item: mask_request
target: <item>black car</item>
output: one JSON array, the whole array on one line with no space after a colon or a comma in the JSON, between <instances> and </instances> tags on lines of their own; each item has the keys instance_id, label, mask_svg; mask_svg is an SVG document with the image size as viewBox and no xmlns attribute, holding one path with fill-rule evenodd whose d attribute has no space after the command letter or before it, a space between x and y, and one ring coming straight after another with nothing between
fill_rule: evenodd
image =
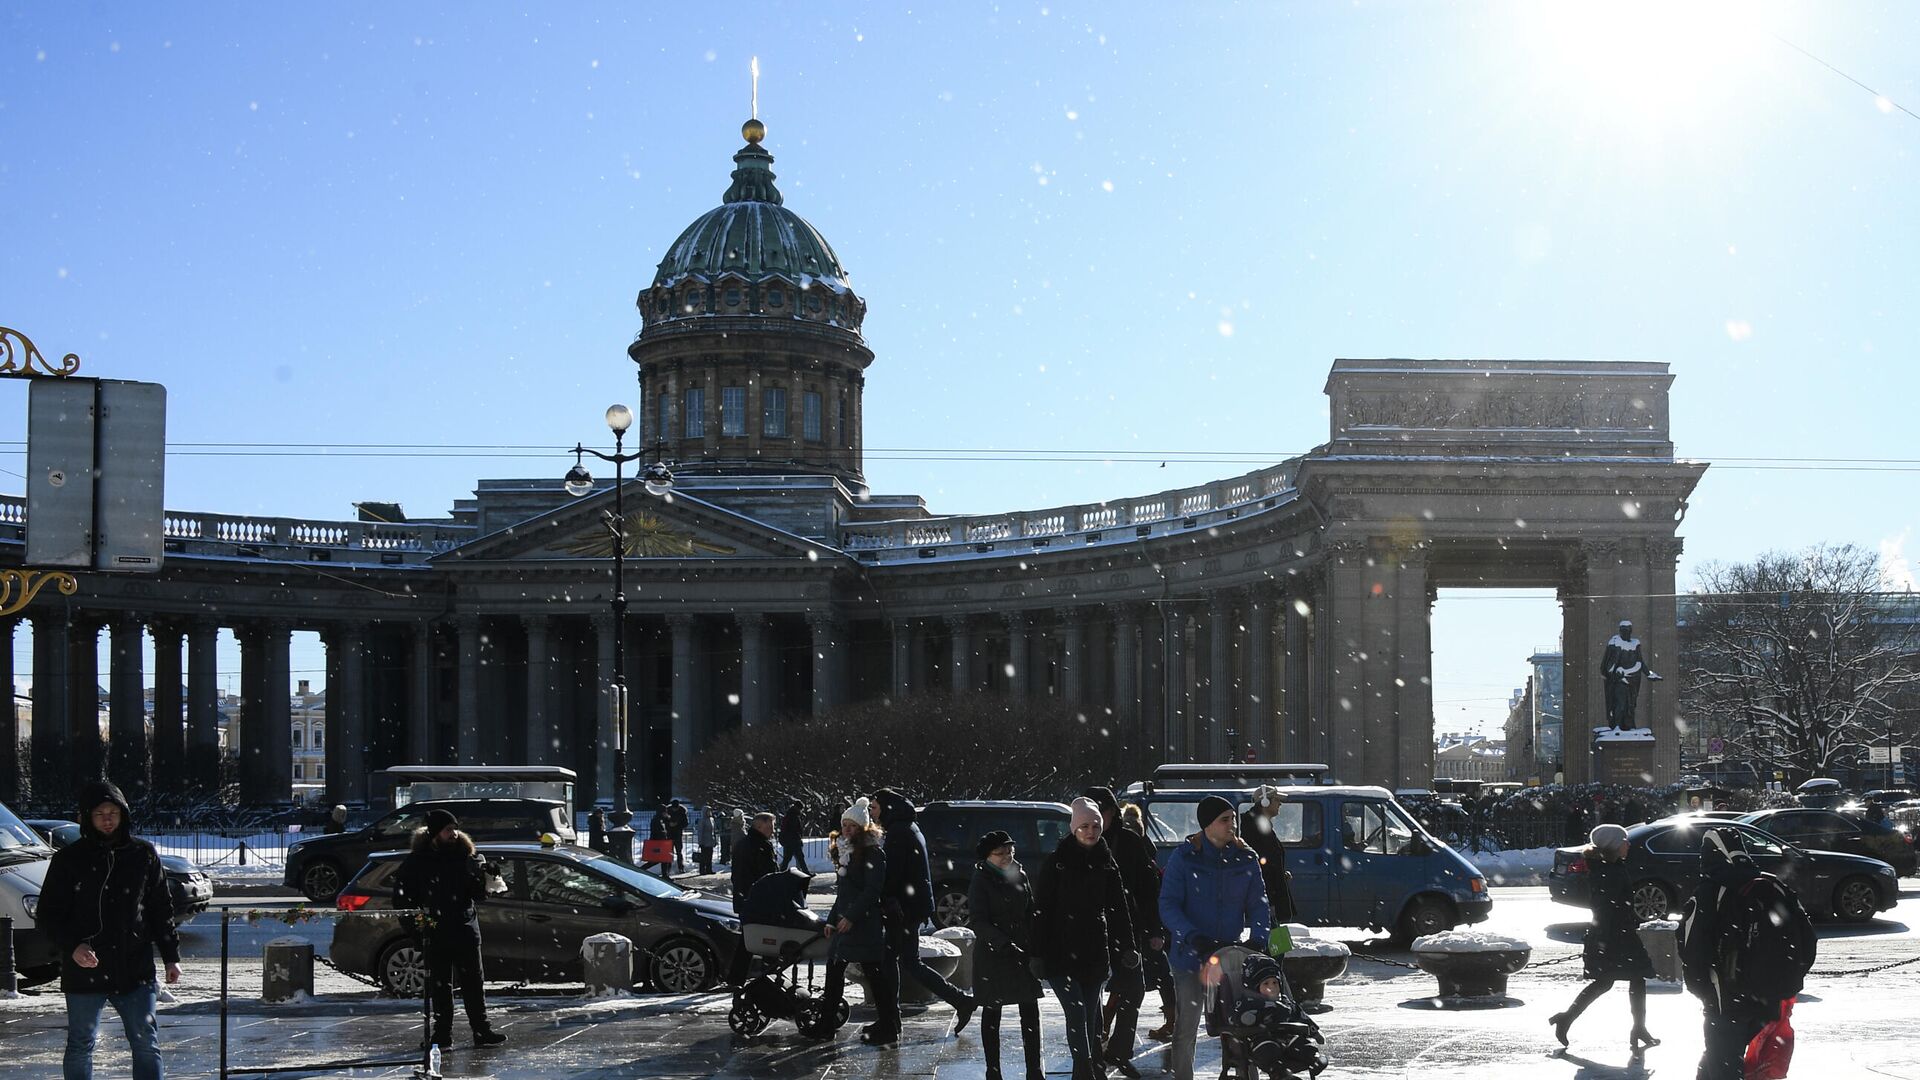
<instances>
[{"instance_id":1,"label":"black car","mask_svg":"<svg viewBox=\"0 0 1920 1080\"><path fill-rule=\"evenodd\" d=\"M1848 853L1803 849L1748 823L1684 816L1629 827L1633 904L1641 920L1661 919L1678 910L1699 884L1701 835L1708 828L1731 828L1741 833L1747 849L1760 869L1778 877L1795 890L1808 913L1857 923L1871 920L1877 912L1893 909L1898 900L1898 881L1893 867L1882 861ZM1583 847L1559 848L1548 881L1552 900L1587 908L1589 880Z\"/></svg>"},{"instance_id":2,"label":"black car","mask_svg":"<svg viewBox=\"0 0 1920 1080\"><path fill-rule=\"evenodd\" d=\"M564 803L556 800L502 798L418 801L392 811L363 828L337 834L302 836L288 846L283 883L317 902L331 901L348 879L376 852L406 850L415 829L423 825L426 813L436 808L451 811L460 823L459 828L476 841L538 841L545 834L562 843L571 843L576 837Z\"/></svg>"},{"instance_id":3,"label":"black car","mask_svg":"<svg viewBox=\"0 0 1920 1080\"><path fill-rule=\"evenodd\" d=\"M1039 801L981 801L935 801L918 810L916 819L927 845L935 902L934 922L940 927L964 925L968 914L967 893L973 869L977 862L976 845L980 837L991 831L1005 831L1013 838L1019 858L1033 869L1070 833L1071 809L1064 804Z\"/></svg>"},{"instance_id":4,"label":"black car","mask_svg":"<svg viewBox=\"0 0 1920 1080\"><path fill-rule=\"evenodd\" d=\"M1787 840L1798 846L1866 856L1890 863L1901 876L1913 876L1920 865L1909 834L1895 827L1831 809L1774 809L1744 815L1740 820Z\"/></svg>"},{"instance_id":5,"label":"black car","mask_svg":"<svg viewBox=\"0 0 1920 1080\"><path fill-rule=\"evenodd\" d=\"M160 857L173 909L173 922L177 925L207 909L213 896L213 885L211 877L184 857L162 853ZM57 850L77 841L81 835L80 827L76 822L54 819L33 819L25 822L48 840L49 845Z\"/></svg>"},{"instance_id":6,"label":"black car","mask_svg":"<svg viewBox=\"0 0 1920 1080\"><path fill-rule=\"evenodd\" d=\"M633 942L636 981L666 992L691 993L714 986L740 946L739 924L730 903L682 888L620 860L580 846L517 843L476 845L484 857L499 866L508 892L479 903L483 967L490 981L579 982L583 979L582 942L593 934L618 933ZM408 920L395 917L341 918L336 923L330 951L331 962L344 970L376 978L389 994L419 998L425 976L424 959ZM377 853L335 899L339 910L361 912L394 910L392 878L404 859L403 852Z\"/></svg>"}]
</instances>

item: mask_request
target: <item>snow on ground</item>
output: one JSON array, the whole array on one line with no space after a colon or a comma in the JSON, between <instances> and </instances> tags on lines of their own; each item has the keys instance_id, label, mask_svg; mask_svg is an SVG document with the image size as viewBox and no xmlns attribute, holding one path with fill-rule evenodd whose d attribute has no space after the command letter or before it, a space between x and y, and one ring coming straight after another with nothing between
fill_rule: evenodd
<instances>
[{"instance_id":1,"label":"snow on ground","mask_svg":"<svg viewBox=\"0 0 1920 1080\"><path fill-rule=\"evenodd\" d=\"M1484 931L1466 930L1451 930L1418 938L1411 944L1414 953L1462 953L1505 952L1531 948L1529 943L1518 938Z\"/></svg>"}]
</instances>

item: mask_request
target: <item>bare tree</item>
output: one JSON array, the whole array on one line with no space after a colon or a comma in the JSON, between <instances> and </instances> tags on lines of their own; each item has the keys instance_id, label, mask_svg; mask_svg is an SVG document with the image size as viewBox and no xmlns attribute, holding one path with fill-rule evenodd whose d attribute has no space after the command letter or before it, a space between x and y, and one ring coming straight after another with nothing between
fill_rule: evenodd
<instances>
[{"instance_id":1,"label":"bare tree","mask_svg":"<svg viewBox=\"0 0 1920 1080\"><path fill-rule=\"evenodd\" d=\"M1904 701L1920 683L1920 641L1899 616L1907 605L1899 595L1884 593L1879 557L1857 546L1821 546L1798 553L1766 553L1749 564L1709 564L1700 570L1697 592L1683 601L1682 664L1688 675L1681 705L1688 724L1703 724L1766 771L1780 770L1794 784L1864 758L1866 748L1884 740Z\"/></svg>"}]
</instances>

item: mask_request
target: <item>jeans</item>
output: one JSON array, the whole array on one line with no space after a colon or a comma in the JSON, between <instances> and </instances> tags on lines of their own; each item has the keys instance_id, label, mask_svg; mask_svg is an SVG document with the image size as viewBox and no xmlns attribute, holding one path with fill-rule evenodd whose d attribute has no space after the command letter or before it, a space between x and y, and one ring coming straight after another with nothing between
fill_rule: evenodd
<instances>
[{"instance_id":1,"label":"jeans","mask_svg":"<svg viewBox=\"0 0 1920 1080\"><path fill-rule=\"evenodd\" d=\"M1175 1080L1193 1080L1193 1067L1197 1037L1205 1006L1205 991L1199 972L1176 971L1173 975L1176 995L1176 1010L1175 1033L1171 1051L1170 1063Z\"/></svg>"},{"instance_id":2,"label":"jeans","mask_svg":"<svg viewBox=\"0 0 1920 1080\"><path fill-rule=\"evenodd\" d=\"M91 1080L92 1061L100 1018L104 1007L110 1003L120 1018L129 1044L134 1080L162 1080L164 1073L157 1040L157 985L149 983L122 994L88 993L70 993L66 995L68 1014L68 1031L63 1063L63 1080Z\"/></svg>"},{"instance_id":3,"label":"jeans","mask_svg":"<svg viewBox=\"0 0 1920 1080\"><path fill-rule=\"evenodd\" d=\"M1038 1000L1021 1001L1017 1004L1020 1031L1024 1053L1027 1080L1044 1080L1041 1049L1041 1032ZM1001 1080L1000 1053L1000 1034L1002 1006L990 1005L982 1008L980 1030L988 1080Z\"/></svg>"},{"instance_id":4,"label":"jeans","mask_svg":"<svg viewBox=\"0 0 1920 1080\"><path fill-rule=\"evenodd\" d=\"M954 986L920 958L917 927L907 932L896 932L889 926L887 937L888 958L897 966L899 979L903 981L909 978L953 1008L973 1008L974 1002L970 995Z\"/></svg>"},{"instance_id":5,"label":"jeans","mask_svg":"<svg viewBox=\"0 0 1920 1080\"><path fill-rule=\"evenodd\" d=\"M1105 1056L1108 1061L1130 1061L1134 1054L1139 1013L1147 989L1145 964L1130 969L1116 966L1108 987L1115 1004L1111 1035L1107 1042Z\"/></svg>"},{"instance_id":6,"label":"jeans","mask_svg":"<svg viewBox=\"0 0 1920 1080\"><path fill-rule=\"evenodd\" d=\"M1093 979L1059 978L1048 980L1063 1010L1067 1038L1072 1059L1074 1080L1091 1080L1102 1075L1100 1064L1100 1046L1102 981Z\"/></svg>"}]
</instances>

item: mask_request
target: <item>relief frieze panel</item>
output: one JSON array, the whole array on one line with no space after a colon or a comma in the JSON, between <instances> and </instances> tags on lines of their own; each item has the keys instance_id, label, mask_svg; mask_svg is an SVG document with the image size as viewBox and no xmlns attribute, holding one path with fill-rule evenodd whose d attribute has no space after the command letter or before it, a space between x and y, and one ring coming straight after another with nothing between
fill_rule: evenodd
<instances>
[{"instance_id":1,"label":"relief frieze panel","mask_svg":"<svg viewBox=\"0 0 1920 1080\"><path fill-rule=\"evenodd\" d=\"M1340 429L1500 429L1649 431L1656 427L1656 418L1646 397L1628 392L1586 393L1507 391L1469 393L1412 389L1400 391L1353 392L1345 397Z\"/></svg>"}]
</instances>

